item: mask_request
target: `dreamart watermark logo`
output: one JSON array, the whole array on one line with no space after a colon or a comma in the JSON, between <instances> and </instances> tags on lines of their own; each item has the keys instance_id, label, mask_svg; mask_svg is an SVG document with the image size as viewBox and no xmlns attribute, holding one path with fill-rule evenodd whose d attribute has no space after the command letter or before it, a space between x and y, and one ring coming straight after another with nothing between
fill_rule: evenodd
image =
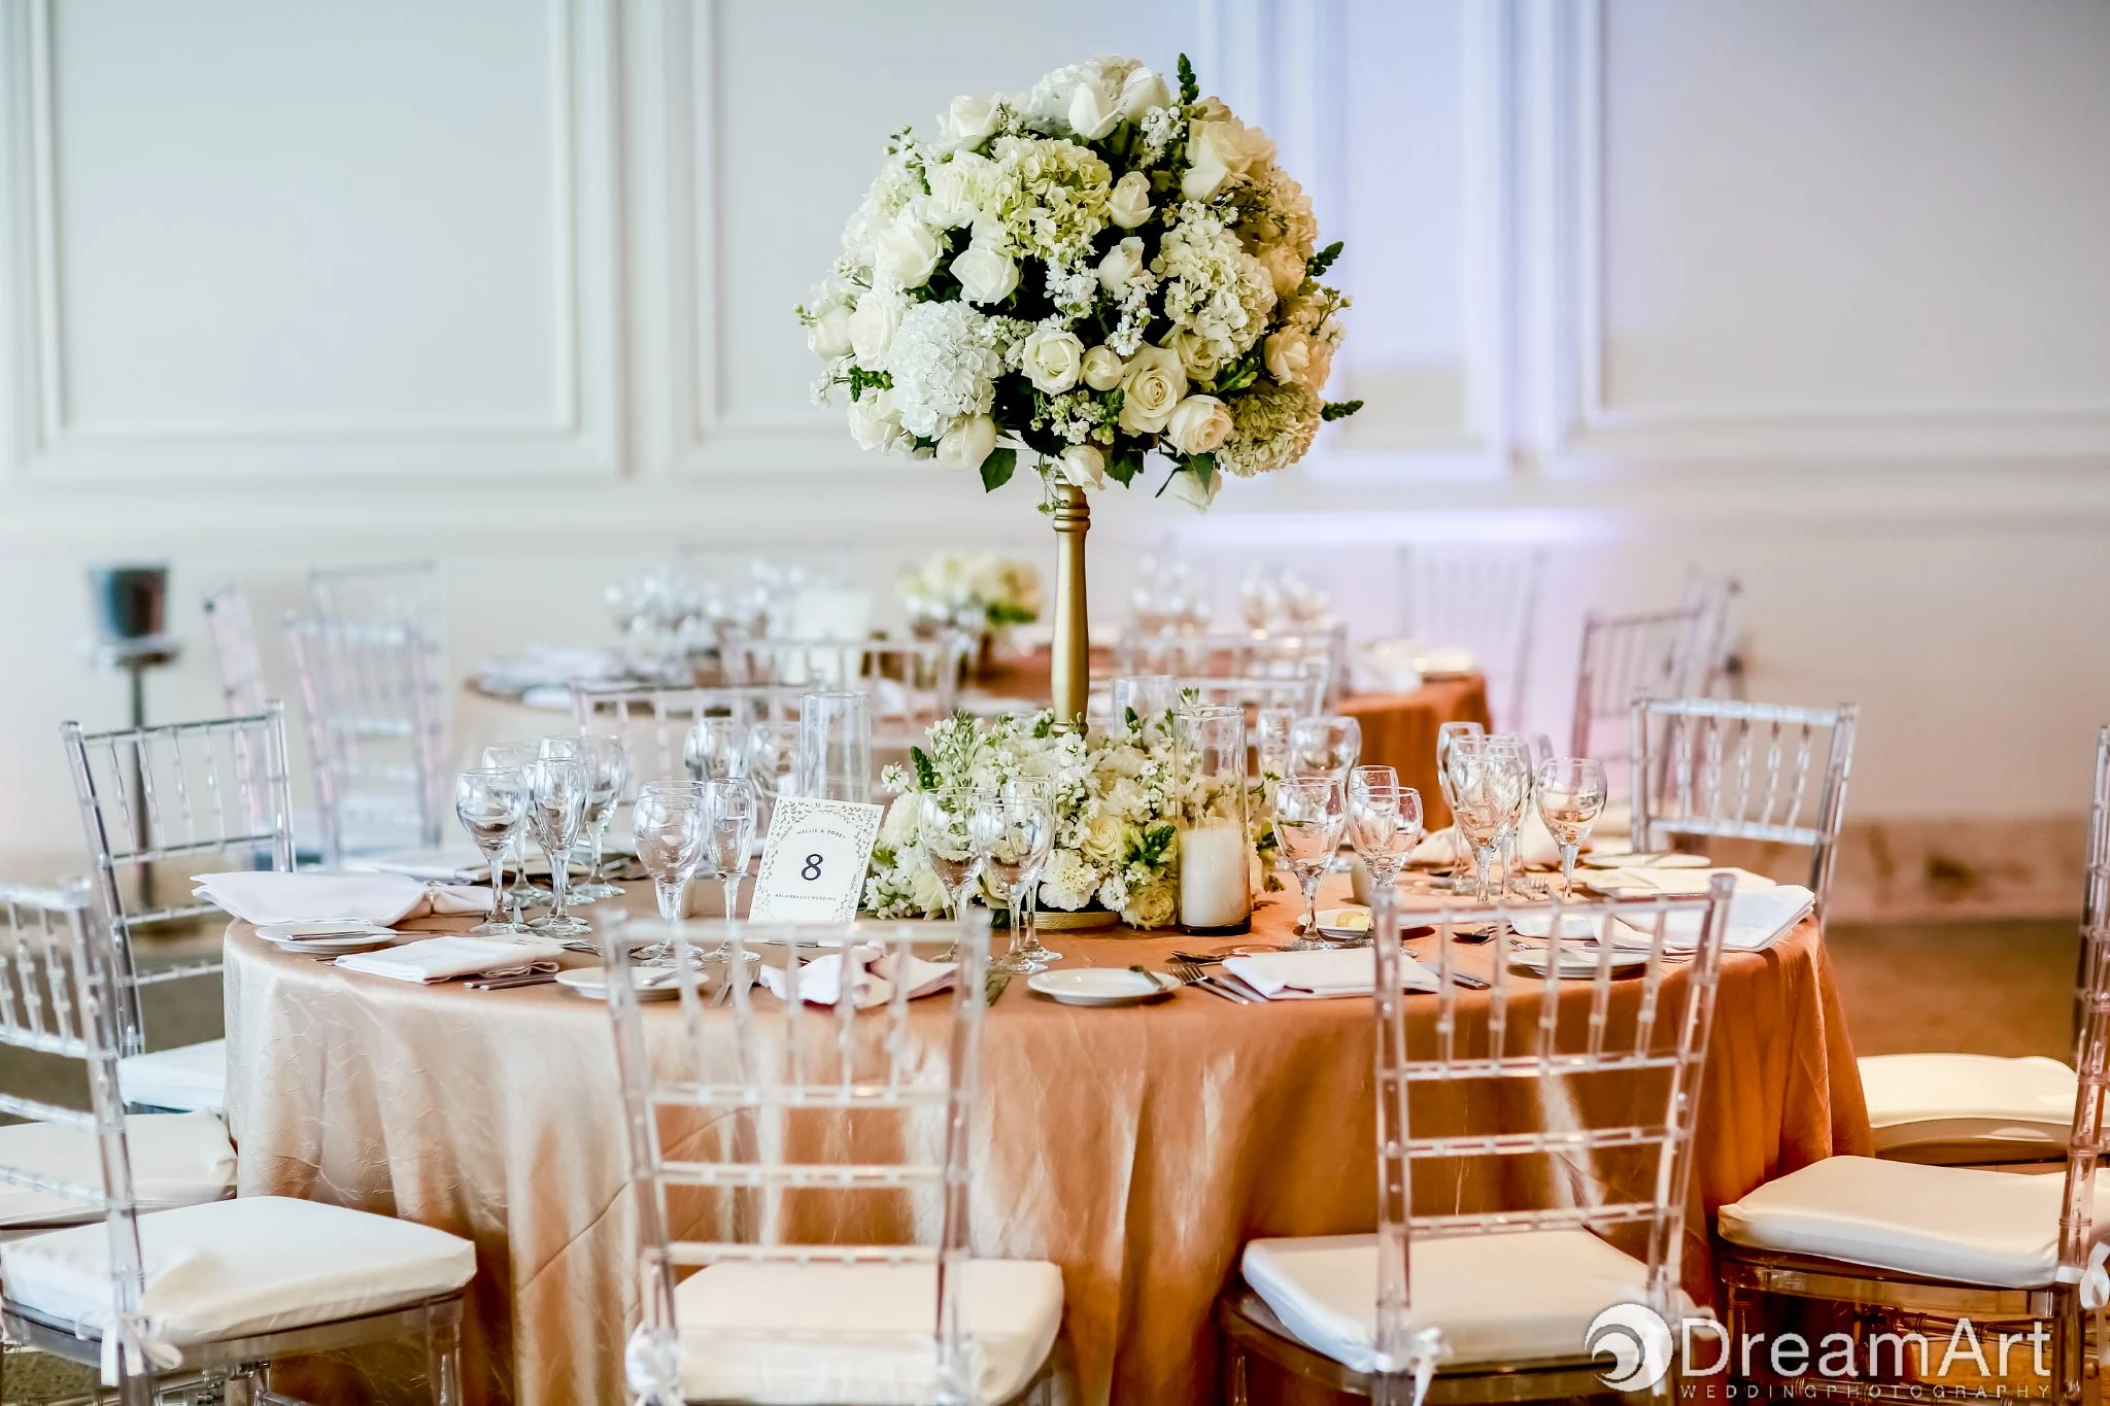
<instances>
[{"instance_id":1,"label":"dreamart watermark logo","mask_svg":"<svg viewBox=\"0 0 2110 1406\"><path fill-rule=\"evenodd\" d=\"M1914 1331L1871 1333L1858 1340L1844 1333L1831 1333L1814 1342L1799 1333L1745 1333L1732 1342L1725 1325L1712 1317L1681 1317L1675 1331L1663 1317L1642 1304L1617 1304L1598 1313L1585 1332L1585 1348L1593 1358L1610 1361L1598 1379L1611 1392L1649 1392L1669 1376L1675 1344L1683 1363L1680 1396L1729 1399L1760 1396L1761 1389L1744 1384L1762 1377L1772 1383L1765 1396L1820 1397L1861 1382L1906 1382L1903 1394L1912 1399L2045 1399L2051 1395L2050 1336L2047 1324L2034 1321L2026 1332L1979 1330L1970 1319L1959 1319L1945 1339Z\"/></svg>"}]
</instances>

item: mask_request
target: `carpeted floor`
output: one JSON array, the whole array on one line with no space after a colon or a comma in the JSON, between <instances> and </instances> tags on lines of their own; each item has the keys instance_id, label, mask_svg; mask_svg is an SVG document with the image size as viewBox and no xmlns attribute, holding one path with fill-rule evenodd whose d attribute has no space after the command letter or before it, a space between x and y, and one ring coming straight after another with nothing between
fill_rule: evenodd
<instances>
[{"instance_id":1,"label":"carpeted floor","mask_svg":"<svg viewBox=\"0 0 2110 1406\"><path fill-rule=\"evenodd\" d=\"M1859 1054L1954 1050L2013 1056L2037 1053L2071 1059L2071 999L2078 939L2073 922L1963 922L1949 925L1841 925L1830 932L1831 955ZM185 981L147 988L147 1026L157 1047L216 1037L221 1023L219 992L211 981ZM93 1388L93 1373L37 1357L9 1357L0 1394L6 1405L80 1399ZM0 1048L0 1089L77 1105L85 1100L78 1065Z\"/></svg>"}]
</instances>

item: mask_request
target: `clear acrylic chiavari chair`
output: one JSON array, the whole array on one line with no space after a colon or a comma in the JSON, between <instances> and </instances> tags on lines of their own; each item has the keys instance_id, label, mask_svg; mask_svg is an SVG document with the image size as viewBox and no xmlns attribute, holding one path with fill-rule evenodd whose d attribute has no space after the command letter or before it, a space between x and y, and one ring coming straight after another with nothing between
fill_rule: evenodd
<instances>
[{"instance_id":1,"label":"clear acrylic chiavari chair","mask_svg":"<svg viewBox=\"0 0 2110 1406\"><path fill-rule=\"evenodd\" d=\"M1703 697L1731 697L1737 680L1735 669L1735 646L1736 610L1742 587L1734 577L1716 576L1694 567L1688 569L1683 605L1701 607L1704 613L1699 635L1699 666L1692 690Z\"/></svg>"},{"instance_id":2,"label":"clear acrylic chiavari chair","mask_svg":"<svg viewBox=\"0 0 2110 1406\"><path fill-rule=\"evenodd\" d=\"M1632 700L1630 722L1634 777L1633 846L1639 852L1661 851L1682 837L1751 841L1807 848L1811 851L1810 887L1820 923L1825 915L1835 865L1856 730L1857 706L1849 703L1825 709L1703 698L1642 697Z\"/></svg>"},{"instance_id":3,"label":"clear acrylic chiavari chair","mask_svg":"<svg viewBox=\"0 0 2110 1406\"><path fill-rule=\"evenodd\" d=\"M416 630L435 654L444 650L446 617L445 594L438 563L428 560L310 570L309 587L317 618L347 624L394 626Z\"/></svg>"},{"instance_id":4,"label":"clear acrylic chiavari chair","mask_svg":"<svg viewBox=\"0 0 2110 1406\"><path fill-rule=\"evenodd\" d=\"M283 712L275 699L256 715L90 734L71 721L61 726L93 870L90 880L96 922L109 930L114 947L122 1060L118 1071L127 1100L142 1107L218 1111L224 1107L225 1042L215 1041L147 1053L140 987L220 973L219 956L141 967L135 942L141 930L210 918L220 912L213 903L188 897L188 878L205 861L218 860L218 867L293 869L293 842ZM157 865L182 865L184 898L160 902L154 895Z\"/></svg>"},{"instance_id":5,"label":"clear acrylic chiavari chair","mask_svg":"<svg viewBox=\"0 0 2110 1406\"><path fill-rule=\"evenodd\" d=\"M1375 1234L1252 1241L1242 1254L1242 1283L1220 1302L1228 1402L1255 1400L1254 1359L1328 1390L1388 1403L1511 1401L1599 1395L1605 1370L1587 1342L1595 1318L1618 1304L1640 1305L1674 1324L1689 1305L1680 1285L1695 1130L1732 880L1718 875L1706 894L1513 906L1400 899L1388 889L1373 894L1378 1229ZM1489 931L1476 987L1463 985L1458 936ZM1401 921L1434 926L1419 957L1402 945ZM1461 1192L1466 1186L1494 1188L1486 1205Z\"/></svg>"},{"instance_id":6,"label":"clear acrylic chiavari chair","mask_svg":"<svg viewBox=\"0 0 2110 1406\"><path fill-rule=\"evenodd\" d=\"M1116 676L1169 675L1223 679L1320 679L1322 700L1314 712L1330 708L1341 691L1346 650L1344 633L1336 630L1305 634L1241 633L1189 634L1143 631L1132 627L1124 630L1116 643Z\"/></svg>"},{"instance_id":7,"label":"clear acrylic chiavari chair","mask_svg":"<svg viewBox=\"0 0 2110 1406\"><path fill-rule=\"evenodd\" d=\"M2082 975L2076 995L2085 1017L2077 1046L2063 1176L1861 1157L1830 1157L1767 1184L1719 1213L1728 1341L1732 1344L1785 1318L1804 1323L1821 1303L1850 1337L1855 1378L1823 1380L1823 1394L1830 1400L1929 1399L2100 1400L2105 1308L2110 1292L2097 1180L2110 1131L2110 925L2098 911L2082 926ZM1763 1352L1753 1393L1779 1389L1765 1374ZM2095 866L2089 882L2110 884L2110 869ZM1805 1380L1789 1384L1794 1395L1812 1394ZM1932 1342L1931 1351L1913 1352L1915 1342Z\"/></svg>"},{"instance_id":8,"label":"clear acrylic chiavari chair","mask_svg":"<svg viewBox=\"0 0 2110 1406\"><path fill-rule=\"evenodd\" d=\"M1471 650L1489 677L1495 719L1506 729L1522 727L1539 610L1540 590L1547 554L1544 548L1483 543L1450 547L1415 542L1399 549L1403 635L1431 648L1461 647Z\"/></svg>"},{"instance_id":9,"label":"clear acrylic chiavari chair","mask_svg":"<svg viewBox=\"0 0 2110 1406\"><path fill-rule=\"evenodd\" d=\"M869 694L874 725L889 724L893 731L918 734L931 723L950 716L957 709L962 675L972 644L965 632L949 631L933 638L847 642L736 637L720 641L727 681L742 686L774 685L811 691L859 691Z\"/></svg>"},{"instance_id":10,"label":"clear acrylic chiavari chair","mask_svg":"<svg viewBox=\"0 0 2110 1406\"><path fill-rule=\"evenodd\" d=\"M443 1232L338 1207L267 1197L232 1200L235 1155L218 1120L206 1115L127 1115L119 1086L127 1003L122 944L92 916L86 888L47 891L0 884L0 1043L80 1063L86 1075L85 1109L0 1091L0 1112L29 1121L0 1129L0 1221L11 1235L0 1247L6 1349L39 1351L98 1368L123 1406L149 1406L166 1387L193 1391L185 1400L288 1401L270 1393L271 1361L401 1337L424 1337L434 1406L458 1406L460 1289L474 1273L474 1246ZM21 1234L37 1225L70 1227Z\"/></svg>"},{"instance_id":11,"label":"clear acrylic chiavari chair","mask_svg":"<svg viewBox=\"0 0 2110 1406\"><path fill-rule=\"evenodd\" d=\"M801 688L763 685L692 688L616 688L576 682L570 686L574 718L582 732L619 736L625 740L630 759L630 778L625 799L634 797L638 786L652 782L690 779L684 761L684 742L691 726L700 717L722 714L748 723L797 720Z\"/></svg>"},{"instance_id":12,"label":"clear acrylic chiavari chair","mask_svg":"<svg viewBox=\"0 0 2110 1406\"><path fill-rule=\"evenodd\" d=\"M925 1402L993 1406L1044 1391L1062 1312L1061 1272L1047 1262L974 1259L970 1213L976 1176L975 1119L989 942L988 915L973 912L957 928L957 973L949 996L910 1006L915 943L931 941L928 925L674 924L677 1009L658 1022L642 1014L619 924L604 936L611 976L607 988L625 1106L640 1237L641 1317L625 1358L637 1402L665 1406L684 1401ZM690 952L725 945L731 984L722 1009L710 1009ZM806 998L782 1003L762 990L769 983ZM676 1224L701 1225L701 1240L676 1237ZM775 965L758 979L748 951ZM845 955L855 952L855 979L841 980Z\"/></svg>"},{"instance_id":13,"label":"clear acrylic chiavari chair","mask_svg":"<svg viewBox=\"0 0 2110 1406\"><path fill-rule=\"evenodd\" d=\"M446 721L431 680L432 654L422 634L407 626L288 618L283 625L306 716L325 864L336 865L349 853L412 846L428 850L439 849L447 826Z\"/></svg>"},{"instance_id":14,"label":"clear acrylic chiavari chair","mask_svg":"<svg viewBox=\"0 0 2110 1406\"><path fill-rule=\"evenodd\" d=\"M264 710L266 693L259 647L246 591L238 585L227 585L205 596L204 607L220 675L223 705L229 716L253 715Z\"/></svg>"},{"instance_id":15,"label":"clear acrylic chiavari chair","mask_svg":"<svg viewBox=\"0 0 2110 1406\"><path fill-rule=\"evenodd\" d=\"M1639 695L1673 698L1693 696L1701 669L1701 647L1708 612L1700 605L1691 605L1670 611L1612 616L1591 613L1585 616L1568 755L1600 759L1610 767L1631 761L1629 722L1632 700Z\"/></svg>"}]
</instances>

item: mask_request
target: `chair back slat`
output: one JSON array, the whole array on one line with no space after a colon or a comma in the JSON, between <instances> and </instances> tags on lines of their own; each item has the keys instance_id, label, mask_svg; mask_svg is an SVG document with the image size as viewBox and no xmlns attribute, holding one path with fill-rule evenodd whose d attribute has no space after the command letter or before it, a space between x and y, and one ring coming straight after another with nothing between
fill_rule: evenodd
<instances>
[{"instance_id":1,"label":"chair back slat","mask_svg":"<svg viewBox=\"0 0 2110 1406\"><path fill-rule=\"evenodd\" d=\"M1429 648L1464 648L1471 651L1488 677L1494 716L1500 728L1514 730L1523 725L1547 553L1543 547L1482 543L1451 546L1414 542L1400 548L1401 634Z\"/></svg>"},{"instance_id":2,"label":"chair back slat","mask_svg":"<svg viewBox=\"0 0 2110 1406\"><path fill-rule=\"evenodd\" d=\"M2093 1221L2095 1180L2110 1137L2110 1045L2110 726L2098 730L2087 844L2080 954L2075 997L2078 1030L2075 1055L2077 1095L2069 1142L2059 1247L2061 1280L2077 1283L2087 1265L2097 1231Z\"/></svg>"},{"instance_id":3,"label":"chair back slat","mask_svg":"<svg viewBox=\"0 0 2110 1406\"><path fill-rule=\"evenodd\" d=\"M1856 726L1857 706L1817 709L1708 698L1674 699L1639 695L1631 703L1631 734L1634 744L1633 837L1637 850L1660 850L1680 836L1758 841L1807 848L1812 852L1810 886L1822 917L1835 864ZM1763 766L1763 777L1752 778L1752 765Z\"/></svg>"},{"instance_id":4,"label":"chair back slat","mask_svg":"<svg viewBox=\"0 0 2110 1406\"><path fill-rule=\"evenodd\" d=\"M444 834L445 713L435 694L431 646L415 627L288 618L283 625L306 716L325 862L336 864L345 855L349 837L372 828L380 842L437 849Z\"/></svg>"},{"instance_id":5,"label":"chair back slat","mask_svg":"<svg viewBox=\"0 0 2110 1406\"><path fill-rule=\"evenodd\" d=\"M1570 741L1570 756L1599 758L1609 764L1630 762L1635 744L1625 737L1629 705L1637 693L1680 698L1694 692L1699 674L1707 616L1705 606L1691 605L1675 610L1625 615L1586 615L1582 637Z\"/></svg>"},{"instance_id":6,"label":"chair back slat","mask_svg":"<svg viewBox=\"0 0 2110 1406\"><path fill-rule=\"evenodd\" d=\"M250 715L261 712L267 697L260 652L247 593L241 586L227 585L207 595L203 605L219 671L223 707L231 715Z\"/></svg>"}]
</instances>

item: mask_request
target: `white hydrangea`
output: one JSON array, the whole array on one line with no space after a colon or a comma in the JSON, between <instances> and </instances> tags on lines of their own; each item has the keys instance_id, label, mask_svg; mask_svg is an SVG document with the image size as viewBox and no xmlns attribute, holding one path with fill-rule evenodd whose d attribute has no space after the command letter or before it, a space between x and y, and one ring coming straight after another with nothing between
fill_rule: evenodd
<instances>
[{"instance_id":1,"label":"white hydrangea","mask_svg":"<svg viewBox=\"0 0 2110 1406\"><path fill-rule=\"evenodd\" d=\"M1321 421L1319 395L1301 382L1282 383L1263 377L1245 392L1227 401L1235 427L1229 439L1214 452L1217 468L1238 478L1281 469L1301 458L1308 449Z\"/></svg>"},{"instance_id":2,"label":"white hydrangea","mask_svg":"<svg viewBox=\"0 0 2110 1406\"><path fill-rule=\"evenodd\" d=\"M907 308L887 355L893 383L894 409L906 429L925 439L937 438L954 418L988 412L994 400L994 378L1003 370L1003 357L992 321L964 302L919 302Z\"/></svg>"},{"instance_id":3,"label":"white hydrangea","mask_svg":"<svg viewBox=\"0 0 2110 1406\"><path fill-rule=\"evenodd\" d=\"M1045 869L1039 893L1040 904L1047 908L1064 911L1078 911L1089 905L1096 894L1102 878L1101 872L1088 862L1082 854L1073 850L1060 850L1052 854Z\"/></svg>"},{"instance_id":4,"label":"white hydrangea","mask_svg":"<svg viewBox=\"0 0 2110 1406\"><path fill-rule=\"evenodd\" d=\"M1186 330L1218 350L1218 360L1227 363L1242 355L1265 331L1277 298L1267 270L1247 252L1219 213L1202 203L1189 201L1178 207L1178 221L1165 235L1151 269L1163 279L1163 313L1177 329Z\"/></svg>"},{"instance_id":5,"label":"white hydrangea","mask_svg":"<svg viewBox=\"0 0 2110 1406\"><path fill-rule=\"evenodd\" d=\"M994 159L976 170L967 183L968 197L975 204L974 239L1007 254L1041 259L1053 263L1074 264L1090 256L1092 241L1107 224L1107 199L1112 187L1111 168L1087 147L1063 138L997 137L991 148Z\"/></svg>"},{"instance_id":6,"label":"white hydrangea","mask_svg":"<svg viewBox=\"0 0 2110 1406\"><path fill-rule=\"evenodd\" d=\"M862 201L845 226L841 240L848 262L855 268L868 271L872 265L871 246L878 232L892 224L898 215L919 201L924 191L921 163L906 152L898 152L887 161L868 189Z\"/></svg>"}]
</instances>

